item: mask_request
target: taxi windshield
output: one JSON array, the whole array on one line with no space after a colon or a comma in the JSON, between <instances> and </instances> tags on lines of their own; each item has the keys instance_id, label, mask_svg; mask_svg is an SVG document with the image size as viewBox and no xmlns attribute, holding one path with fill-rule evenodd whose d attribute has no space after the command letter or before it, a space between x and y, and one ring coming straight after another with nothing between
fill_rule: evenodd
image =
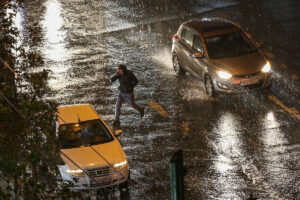
<instances>
[{"instance_id":1,"label":"taxi windshield","mask_svg":"<svg viewBox=\"0 0 300 200\"><path fill-rule=\"evenodd\" d=\"M230 57L239 56L249 54L254 52L258 50L256 48L243 32L234 32L227 34L221 35L205 38L205 41L207 49L208 54L211 59L225 58Z\"/></svg>"},{"instance_id":2,"label":"taxi windshield","mask_svg":"<svg viewBox=\"0 0 300 200\"><path fill-rule=\"evenodd\" d=\"M113 139L112 135L109 132L103 123L99 120L91 120L89 121L81 122L74 124L69 124L61 125L59 128L59 138L58 136L59 144L60 148L74 148L84 146L94 145L112 141Z\"/></svg>"}]
</instances>

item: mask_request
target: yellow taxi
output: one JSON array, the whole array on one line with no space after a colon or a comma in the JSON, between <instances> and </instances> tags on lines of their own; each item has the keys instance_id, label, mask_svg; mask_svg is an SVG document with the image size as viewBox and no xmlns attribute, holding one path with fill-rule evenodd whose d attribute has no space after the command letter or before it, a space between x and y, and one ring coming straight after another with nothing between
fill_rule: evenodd
<instances>
[{"instance_id":1,"label":"yellow taxi","mask_svg":"<svg viewBox=\"0 0 300 200\"><path fill-rule=\"evenodd\" d=\"M73 190L96 189L110 186L121 185L126 185L128 180L129 172L129 166L127 157L116 137L122 132L120 131L113 133L107 125L90 104L78 104L76 105L60 106L57 112L57 116L56 131L58 138L60 150L60 155L65 165L59 165L58 167L61 175L64 180L68 180L74 182Z\"/></svg>"}]
</instances>

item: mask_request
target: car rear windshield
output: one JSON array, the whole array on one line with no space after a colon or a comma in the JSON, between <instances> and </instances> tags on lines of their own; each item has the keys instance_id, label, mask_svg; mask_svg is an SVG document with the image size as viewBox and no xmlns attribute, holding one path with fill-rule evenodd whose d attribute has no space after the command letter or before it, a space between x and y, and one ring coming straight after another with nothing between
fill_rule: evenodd
<instances>
[{"instance_id":1,"label":"car rear windshield","mask_svg":"<svg viewBox=\"0 0 300 200\"><path fill-rule=\"evenodd\" d=\"M233 33L221 35L205 38L205 41L209 57L213 59L224 58L238 56L249 54L254 52L258 50L256 48L243 32L233 32Z\"/></svg>"},{"instance_id":2,"label":"car rear windshield","mask_svg":"<svg viewBox=\"0 0 300 200\"><path fill-rule=\"evenodd\" d=\"M61 125L59 128L59 142L60 148L74 148L82 146L86 146L99 144L111 141L113 140L113 138L103 123L99 120L92 120L90 121L80 122L76 124L71 124Z\"/></svg>"}]
</instances>

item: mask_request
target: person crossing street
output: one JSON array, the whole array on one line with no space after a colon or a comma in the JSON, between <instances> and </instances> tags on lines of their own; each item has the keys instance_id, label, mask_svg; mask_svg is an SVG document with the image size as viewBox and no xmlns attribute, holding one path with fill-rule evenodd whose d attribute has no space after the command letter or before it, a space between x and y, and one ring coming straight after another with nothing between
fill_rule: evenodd
<instances>
[{"instance_id":1,"label":"person crossing street","mask_svg":"<svg viewBox=\"0 0 300 200\"><path fill-rule=\"evenodd\" d=\"M120 86L119 87L119 91L116 104L115 115L114 125L120 124L120 110L124 101L124 100L133 108L139 111L140 113L140 117L143 118L144 114L144 107L140 106L135 103L134 92L134 88L138 83L138 81L136 77L133 73L132 71L128 70L126 66L123 64L121 64L116 71L116 73L111 79L112 83L119 79Z\"/></svg>"}]
</instances>

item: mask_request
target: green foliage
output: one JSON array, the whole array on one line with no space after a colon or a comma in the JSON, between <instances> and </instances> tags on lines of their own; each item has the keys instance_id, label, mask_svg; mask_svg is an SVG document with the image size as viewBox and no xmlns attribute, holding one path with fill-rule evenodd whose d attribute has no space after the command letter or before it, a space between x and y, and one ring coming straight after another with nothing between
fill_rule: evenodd
<instances>
[{"instance_id":1,"label":"green foliage","mask_svg":"<svg viewBox=\"0 0 300 200\"><path fill-rule=\"evenodd\" d=\"M57 105L55 102L48 101L44 97L49 90L47 86L48 74L49 72L45 70L39 71L38 69L44 64L42 56L36 47L41 40L41 29L37 23L32 27L26 27L28 32L27 47L24 43L19 44L21 40L19 34L18 30L14 25L14 20L17 10L17 4L10 1L0 1L0 59L0 91L3 96L0 95L0 199L67 199L75 195L68 190L72 183L63 181L56 166L60 159L57 147L57 141L54 124Z\"/></svg>"}]
</instances>

